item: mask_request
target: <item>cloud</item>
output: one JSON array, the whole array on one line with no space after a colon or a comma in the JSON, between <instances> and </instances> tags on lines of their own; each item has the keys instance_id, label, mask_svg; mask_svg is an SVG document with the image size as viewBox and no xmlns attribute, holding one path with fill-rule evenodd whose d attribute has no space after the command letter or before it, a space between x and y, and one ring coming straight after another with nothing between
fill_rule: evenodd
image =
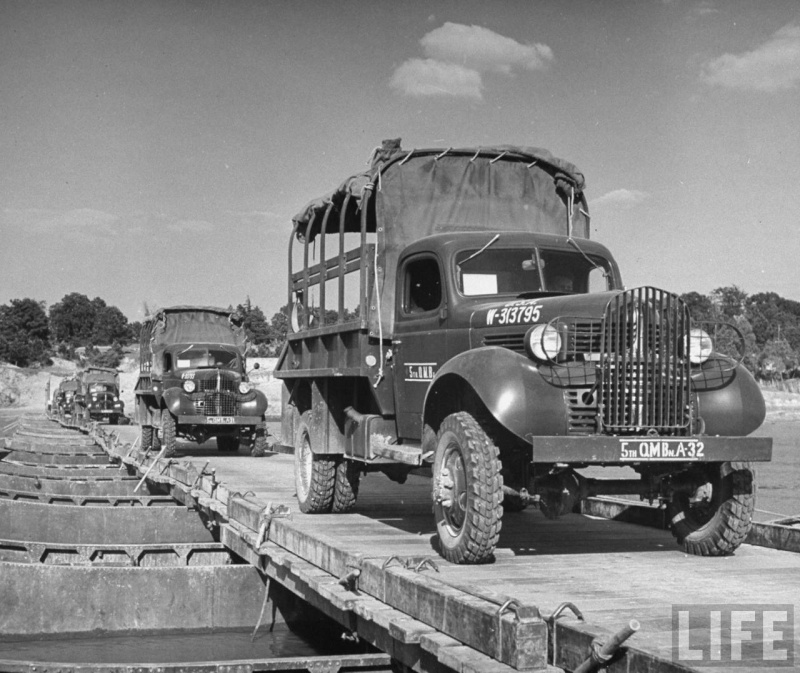
<instances>
[{"instance_id":1,"label":"cloud","mask_svg":"<svg viewBox=\"0 0 800 673\"><path fill-rule=\"evenodd\" d=\"M420 41L426 56L434 60L457 64L479 71L501 72L508 75L516 67L528 70L536 70L544 68L553 58L552 50L548 46L541 44L525 45L480 26L471 26L446 22L444 25L426 34Z\"/></svg>"},{"instance_id":2,"label":"cloud","mask_svg":"<svg viewBox=\"0 0 800 673\"><path fill-rule=\"evenodd\" d=\"M413 96L450 96L482 100L483 73L499 73L511 76L515 70L534 71L544 69L553 59L552 51L546 44L523 44L483 27L447 22L422 37L420 43L426 58L410 58L397 67L390 81L390 86L400 93Z\"/></svg>"},{"instance_id":3,"label":"cloud","mask_svg":"<svg viewBox=\"0 0 800 673\"><path fill-rule=\"evenodd\" d=\"M196 233L201 234L213 232L215 228L214 225L206 221L200 220L175 220L166 224L166 229L174 233L183 234L191 234Z\"/></svg>"},{"instance_id":4,"label":"cloud","mask_svg":"<svg viewBox=\"0 0 800 673\"><path fill-rule=\"evenodd\" d=\"M707 16L719 13L719 11L710 0L703 0L693 9L693 13L699 16Z\"/></svg>"},{"instance_id":5,"label":"cloud","mask_svg":"<svg viewBox=\"0 0 800 673\"><path fill-rule=\"evenodd\" d=\"M623 189L617 189L590 201L590 209L606 209L619 211L624 210L628 210L642 204L650 198L649 194L643 191Z\"/></svg>"},{"instance_id":6,"label":"cloud","mask_svg":"<svg viewBox=\"0 0 800 673\"><path fill-rule=\"evenodd\" d=\"M119 220L118 216L94 209L86 208L73 209L66 211L58 211L47 209L32 208L28 209L13 209L5 208L3 212L2 220L4 224L21 230L21 233L36 234L46 233L53 236L82 237L89 236L110 237L115 233Z\"/></svg>"},{"instance_id":7,"label":"cloud","mask_svg":"<svg viewBox=\"0 0 800 673\"><path fill-rule=\"evenodd\" d=\"M767 42L753 50L738 55L725 54L706 63L701 74L701 80L708 84L734 89L773 92L795 88L800 81L800 25L788 24L777 31Z\"/></svg>"},{"instance_id":8,"label":"cloud","mask_svg":"<svg viewBox=\"0 0 800 673\"><path fill-rule=\"evenodd\" d=\"M407 60L395 70L389 86L402 93L414 96L429 96L440 95L482 99L482 93L483 85L481 76L477 71L452 63L446 63L431 59L414 59Z\"/></svg>"}]
</instances>

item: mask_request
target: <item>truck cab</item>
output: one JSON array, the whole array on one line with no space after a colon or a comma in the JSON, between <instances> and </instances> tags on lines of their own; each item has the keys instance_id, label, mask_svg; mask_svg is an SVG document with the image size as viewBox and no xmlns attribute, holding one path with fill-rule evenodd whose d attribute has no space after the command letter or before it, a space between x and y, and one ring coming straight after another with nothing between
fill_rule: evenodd
<instances>
[{"instance_id":1,"label":"truck cab","mask_svg":"<svg viewBox=\"0 0 800 673\"><path fill-rule=\"evenodd\" d=\"M694 323L681 297L656 287L626 288L610 250L590 239L584 177L575 166L539 149L514 147L409 150L390 143L374 153L370 170L346 179L334 193L310 202L294 219L290 245L289 299L291 332L274 374L285 382L282 413L283 442L294 448L297 496L303 512L343 512L356 505L360 475L378 470L401 483L412 470L430 474L439 553L454 563L491 562L505 515L535 504L552 519L577 509L583 499L596 495L635 495L667 507L674 535L689 553L700 555L732 554L748 534L755 502L754 462L771 459L771 439L747 437L763 422L766 407L756 382L743 366L744 338L732 325ZM637 478L596 479L583 476L584 467L630 466ZM348 275L358 278L356 311L344 311Z\"/></svg>"},{"instance_id":2,"label":"truck cab","mask_svg":"<svg viewBox=\"0 0 800 673\"><path fill-rule=\"evenodd\" d=\"M245 357L246 337L240 317L229 310L211 307L178 306L160 310L143 325L140 347L140 373L136 384L137 416L141 429L141 449L162 448L166 456L175 455L177 437L200 443L215 437L219 451L234 452L243 446L254 456L263 455L267 449L265 418L267 397L248 380Z\"/></svg>"}]
</instances>

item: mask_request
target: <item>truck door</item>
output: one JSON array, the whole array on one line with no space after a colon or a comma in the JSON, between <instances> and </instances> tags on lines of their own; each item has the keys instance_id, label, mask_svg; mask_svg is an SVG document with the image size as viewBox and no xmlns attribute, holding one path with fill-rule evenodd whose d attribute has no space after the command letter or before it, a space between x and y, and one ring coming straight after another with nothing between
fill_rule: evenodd
<instances>
[{"instance_id":1,"label":"truck door","mask_svg":"<svg viewBox=\"0 0 800 673\"><path fill-rule=\"evenodd\" d=\"M441 265L437 256L427 253L410 256L399 266L397 318L393 346L396 413L399 436L408 439L420 439L422 432L422 409L428 387L434 375L446 360L446 302Z\"/></svg>"}]
</instances>

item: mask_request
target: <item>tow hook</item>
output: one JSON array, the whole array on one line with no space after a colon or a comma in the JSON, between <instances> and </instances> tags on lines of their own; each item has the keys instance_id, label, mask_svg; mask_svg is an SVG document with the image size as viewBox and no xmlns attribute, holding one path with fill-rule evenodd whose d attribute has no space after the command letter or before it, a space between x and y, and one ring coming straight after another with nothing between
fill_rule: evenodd
<instances>
[{"instance_id":1,"label":"tow hook","mask_svg":"<svg viewBox=\"0 0 800 673\"><path fill-rule=\"evenodd\" d=\"M442 467L440 474L435 477L433 486L434 500L445 508L450 508L453 503L453 491L455 483L449 471L446 467Z\"/></svg>"}]
</instances>

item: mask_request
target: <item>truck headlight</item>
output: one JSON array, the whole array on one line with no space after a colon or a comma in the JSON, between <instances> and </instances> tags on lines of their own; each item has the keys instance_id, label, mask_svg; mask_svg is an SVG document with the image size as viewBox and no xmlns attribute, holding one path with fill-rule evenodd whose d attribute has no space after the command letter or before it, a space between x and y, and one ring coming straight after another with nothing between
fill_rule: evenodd
<instances>
[{"instance_id":1,"label":"truck headlight","mask_svg":"<svg viewBox=\"0 0 800 673\"><path fill-rule=\"evenodd\" d=\"M243 381L239 383L238 389L241 394L247 394L252 389L252 385L248 382Z\"/></svg>"},{"instance_id":2,"label":"truck headlight","mask_svg":"<svg viewBox=\"0 0 800 673\"><path fill-rule=\"evenodd\" d=\"M194 381L192 380L188 380L188 379L183 382L183 388L186 393L192 393L196 390L196 385Z\"/></svg>"},{"instance_id":3,"label":"truck headlight","mask_svg":"<svg viewBox=\"0 0 800 673\"><path fill-rule=\"evenodd\" d=\"M691 328L689 338L689 356L691 364L701 364L707 361L713 352L713 341L707 332L699 328Z\"/></svg>"},{"instance_id":4,"label":"truck headlight","mask_svg":"<svg viewBox=\"0 0 800 673\"><path fill-rule=\"evenodd\" d=\"M561 348L561 336L556 328L552 325L536 325L527 332L525 339L525 346L527 354L531 357L541 361L551 361L556 358Z\"/></svg>"}]
</instances>

